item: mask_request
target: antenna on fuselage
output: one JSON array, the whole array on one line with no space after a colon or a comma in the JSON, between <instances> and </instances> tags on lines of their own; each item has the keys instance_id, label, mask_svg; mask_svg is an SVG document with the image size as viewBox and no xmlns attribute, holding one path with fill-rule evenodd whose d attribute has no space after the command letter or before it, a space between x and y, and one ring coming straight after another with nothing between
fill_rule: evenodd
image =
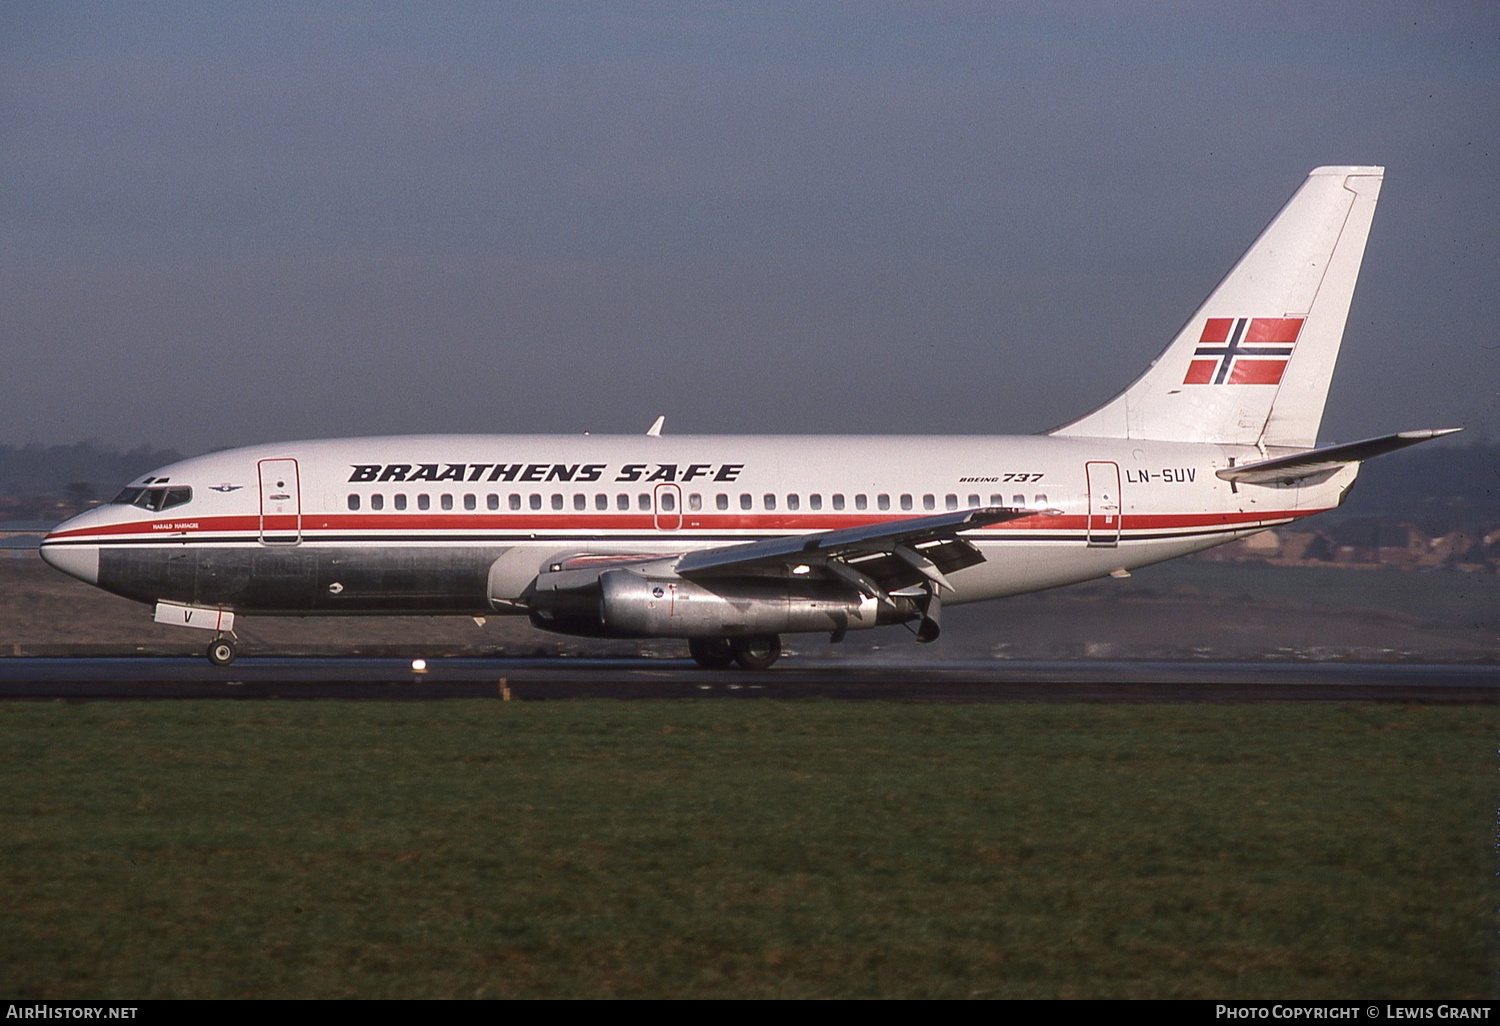
<instances>
[{"instance_id":1,"label":"antenna on fuselage","mask_svg":"<svg viewBox=\"0 0 1500 1026\"><path fill-rule=\"evenodd\" d=\"M663 429L665 419L665 415L659 415L645 434L650 437L659 437Z\"/></svg>"}]
</instances>

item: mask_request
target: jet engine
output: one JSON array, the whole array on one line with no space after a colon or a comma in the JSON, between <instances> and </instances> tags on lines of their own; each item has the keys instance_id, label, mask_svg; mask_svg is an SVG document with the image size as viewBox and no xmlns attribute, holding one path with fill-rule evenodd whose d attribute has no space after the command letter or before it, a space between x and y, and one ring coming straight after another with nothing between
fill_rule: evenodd
<instances>
[{"instance_id":1,"label":"jet engine","mask_svg":"<svg viewBox=\"0 0 1500 1026\"><path fill-rule=\"evenodd\" d=\"M820 576L810 567L781 574L685 577L674 572L675 556L586 554L560 555L548 561L516 602L526 607L533 625L542 630L579 636L625 638L670 638L722 642L772 638L789 633L828 633L836 642L849 631L917 621L918 641L930 641L938 635L939 603L930 588L910 587L899 593L878 594L840 576ZM492 588L491 603L499 605Z\"/></svg>"},{"instance_id":2,"label":"jet engine","mask_svg":"<svg viewBox=\"0 0 1500 1026\"><path fill-rule=\"evenodd\" d=\"M624 569L612 569L600 575L599 619L608 634L637 637L726 637L808 632L837 633L876 627L878 617L878 601L838 581L789 578L738 578L691 580L679 577L652 577Z\"/></svg>"}]
</instances>

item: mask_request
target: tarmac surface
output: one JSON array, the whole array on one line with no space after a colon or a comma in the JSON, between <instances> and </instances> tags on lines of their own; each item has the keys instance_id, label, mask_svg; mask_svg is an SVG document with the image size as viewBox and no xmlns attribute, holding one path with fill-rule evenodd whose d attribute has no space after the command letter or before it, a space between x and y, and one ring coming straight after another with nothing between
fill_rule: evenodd
<instances>
[{"instance_id":1,"label":"tarmac surface","mask_svg":"<svg viewBox=\"0 0 1500 1026\"><path fill-rule=\"evenodd\" d=\"M469 698L520 700L581 699L837 699L921 702L1387 702L1413 704L1495 704L1500 701L1500 666L1482 665L1271 662L1011 661L784 660L769 671L703 670L688 660L550 658L432 658L421 672L408 659L244 657L228 668L214 668L201 658L0 658L0 700L323 699L403 701Z\"/></svg>"}]
</instances>

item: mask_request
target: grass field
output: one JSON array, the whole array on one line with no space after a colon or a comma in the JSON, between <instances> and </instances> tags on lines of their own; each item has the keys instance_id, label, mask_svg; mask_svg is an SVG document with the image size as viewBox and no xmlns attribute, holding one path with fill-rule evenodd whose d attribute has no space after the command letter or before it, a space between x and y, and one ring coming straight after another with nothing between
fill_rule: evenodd
<instances>
[{"instance_id":1,"label":"grass field","mask_svg":"<svg viewBox=\"0 0 1500 1026\"><path fill-rule=\"evenodd\" d=\"M1467 707L928 705L805 702L495 703L124 703L0 705L0 991L11 997L452 996L1195 996L1482 997L1492 994L1497 709Z\"/></svg>"}]
</instances>

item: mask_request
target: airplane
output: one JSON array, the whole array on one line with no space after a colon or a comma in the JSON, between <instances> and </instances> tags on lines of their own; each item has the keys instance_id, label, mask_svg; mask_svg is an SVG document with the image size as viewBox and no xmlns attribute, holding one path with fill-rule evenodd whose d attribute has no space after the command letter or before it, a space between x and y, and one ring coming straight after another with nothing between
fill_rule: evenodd
<instances>
[{"instance_id":1,"label":"airplane","mask_svg":"<svg viewBox=\"0 0 1500 1026\"><path fill-rule=\"evenodd\" d=\"M1101 578L1206 549L1339 506L1364 461L1459 429L1419 430L1319 448L1318 431L1383 176L1381 166L1318 167L1144 373L1101 408L1036 436L672 436L659 417L645 436L439 435L303 441L241 448L185 459L134 479L115 499L62 523L41 542L41 555L55 568L107 591L153 606L155 621L211 631L208 659L219 666L235 660L234 619L242 615L517 615L544 630L579 636L683 639L703 667L765 669L778 660L782 634L825 633L836 643L849 632L900 623L924 643L940 636L942 608Z\"/></svg>"}]
</instances>

